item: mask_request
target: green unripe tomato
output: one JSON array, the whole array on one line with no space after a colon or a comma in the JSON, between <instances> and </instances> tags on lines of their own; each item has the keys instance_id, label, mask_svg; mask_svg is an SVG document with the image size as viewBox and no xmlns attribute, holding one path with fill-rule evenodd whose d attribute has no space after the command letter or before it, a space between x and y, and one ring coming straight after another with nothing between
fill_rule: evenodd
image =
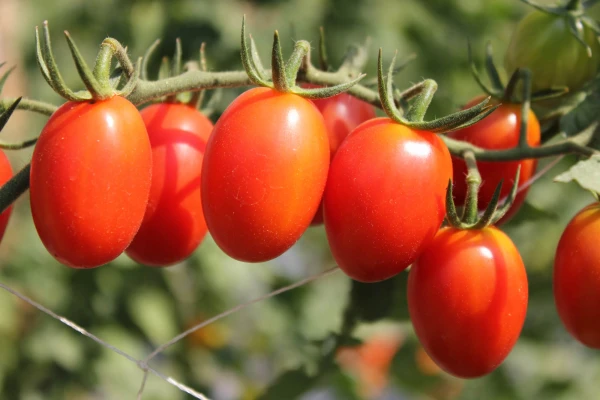
<instances>
[{"instance_id":1,"label":"green unripe tomato","mask_svg":"<svg viewBox=\"0 0 600 400\"><path fill-rule=\"evenodd\" d=\"M582 24L578 28L583 30L584 41L590 46L592 53L590 58L584 45L577 40L570 30L567 17L547 13L536 10L524 17L519 23L513 34L503 63L509 76L518 68L529 68L532 73L532 91L536 91L552 87L567 86L571 92L576 91L597 74L600 66L600 44L596 35L590 28Z\"/></svg>"}]
</instances>

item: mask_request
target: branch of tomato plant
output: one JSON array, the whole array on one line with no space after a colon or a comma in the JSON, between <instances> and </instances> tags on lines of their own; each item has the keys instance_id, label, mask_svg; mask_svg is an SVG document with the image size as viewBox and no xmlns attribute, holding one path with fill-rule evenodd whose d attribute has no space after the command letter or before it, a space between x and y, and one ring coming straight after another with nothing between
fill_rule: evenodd
<instances>
[{"instance_id":1,"label":"branch of tomato plant","mask_svg":"<svg viewBox=\"0 0 600 400\"><path fill-rule=\"evenodd\" d=\"M44 115L49 116L53 114L58 108L58 107L52 104L41 101L26 98L22 98L19 103L17 107L18 110L30 111L38 113ZM13 98L5 98L0 100L0 112L8 109L17 99Z\"/></svg>"}]
</instances>

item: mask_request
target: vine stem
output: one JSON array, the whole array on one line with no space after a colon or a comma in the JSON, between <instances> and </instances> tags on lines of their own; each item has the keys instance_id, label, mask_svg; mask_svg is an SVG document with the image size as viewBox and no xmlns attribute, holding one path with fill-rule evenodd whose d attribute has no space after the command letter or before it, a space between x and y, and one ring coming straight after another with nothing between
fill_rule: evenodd
<instances>
[{"instance_id":1,"label":"vine stem","mask_svg":"<svg viewBox=\"0 0 600 400\"><path fill-rule=\"evenodd\" d=\"M22 98L20 102L17 107L17 109L22 110L35 112L43 115L50 116L59 108L52 104L41 101L34 100L26 98ZM9 108L8 107L17 99L13 98L7 98L0 100L0 110Z\"/></svg>"}]
</instances>

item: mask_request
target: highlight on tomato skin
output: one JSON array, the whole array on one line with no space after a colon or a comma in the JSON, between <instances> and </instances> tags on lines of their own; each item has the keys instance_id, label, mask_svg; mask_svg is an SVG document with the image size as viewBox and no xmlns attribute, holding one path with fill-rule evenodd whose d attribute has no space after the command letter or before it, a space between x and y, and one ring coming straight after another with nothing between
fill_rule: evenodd
<instances>
[{"instance_id":1,"label":"highlight on tomato skin","mask_svg":"<svg viewBox=\"0 0 600 400\"><path fill-rule=\"evenodd\" d=\"M149 200L143 222L133 241L126 251L127 255L137 262L151 266L168 266L182 261L191 255L205 237L207 230L202 210L201 191L200 187L203 156L208 138L213 128L212 122L200 112L191 106L177 103L162 103L152 105L142 110L141 114L147 129L152 149L153 169Z\"/></svg>"},{"instance_id":2,"label":"highlight on tomato skin","mask_svg":"<svg viewBox=\"0 0 600 400\"><path fill-rule=\"evenodd\" d=\"M36 229L45 247L59 262L74 268L92 268L108 263L120 255L130 245L142 222L148 201L152 169L152 154L147 132L139 112L131 102L119 96L114 96L108 100L92 102L67 102L52 115L43 129L34 150L31 163L30 184L31 211Z\"/></svg>"},{"instance_id":3,"label":"highlight on tomato skin","mask_svg":"<svg viewBox=\"0 0 600 400\"><path fill-rule=\"evenodd\" d=\"M13 170L9 161L4 151L0 150L0 186L4 185L8 181L13 177ZM0 214L0 242L4 236L13 208L11 204L7 209Z\"/></svg>"},{"instance_id":4,"label":"highlight on tomato skin","mask_svg":"<svg viewBox=\"0 0 600 400\"><path fill-rule=\"evenodd\" d=\"M600 295L600 253L597 241L600 233L600 204L596 202L582 209L568 224L563 233L558 244L554 263L553 278L553 289L555 302L559 317L567 330L576 340L590 348L600 349Z\"/></svg>"},{"instance_id":5,"label":"highlight on tomato skin","mask_svg":"<svg viewBox=\"0 0 600 400\"><path fill-rule=\"evenodd\" d=\"M518 147L521 118L521 104L504 103L490 115L472 126L448 133L448 137L470 143L482 148L496 150ZM519 184L520 189L510 209L496 225L499 225L508 221L516 214L524 202L529 189L521 187L534 176L537 165L537 159L526 159L518 161L490 162L477 161L477 166L482 179L478 199L478 207L480 211L485 210L492 198L497 185L503 181L500 197L505 198L510 193L518 167L520 166ZM463 159L453 156L453 195L457 206L463 206L466 200L467 188L465 177L467 173L466 165ZM527 142L530 146L535 147L540 145L541 138L539 121L531 109L528 115ZM465 109L483 100L483 95L474 99L465 106Z\"/></svg>"},{"instance_id":6,"label":"highlight on tomato skin","mask_svg":"<svg viewBox=\"0 0 600 400\"><path fill-rule=\"evenodd\" d=\"M491 373L505 360L519 338L526 316L528 300L528 280L521 256L510 238L497 228L492 226L479 230L461 230L451 227L443 227L413 265L409 273L407 297L410 317L417 336L423 347L435 363L448 373L461 378L476 378Z\"/></svg>"},{"instance_id":7,"label":"highlight on tomato skin","mask_svg":"<svg viewBox=\"0 0 600 400\"><path fill-rule=\"evenodd\" d=\"M295 243L308 227L317 210L326 184L330 156L328 139L323 117L313 103L297 95L279 92L261 87L248 90L231 103L217 122L208 142L203 162L202 185L202 200L204 213L209 231L219 247L232 258L247 262L258 262L267 261L281 255Z\"/></svg>"},{"instance_id":8,"label":"highlight on tomato skin","mask_svg":"<svg viewBox=\"0 0 600 400\"><path fill-rule=\"evenodd\" d=\"M426 247L435 235L445 216L446 209L445 196L447 185L452 176L452 166L450 154L445 144L436 134L424 131L416 131L394 122L388 118L376 118L359 125L343 142L332 162L324 197L324 217L327 236L331 251L340 268L353 279L364 282L376 282L392 277L407 268Z\"/></svg>"},{"instance_id":9,"label":"highlight on tomato skin","mask_svg":"<svg viewBox=\"0 0 600 400\"><path fill-rule=\"evenodd\" d=\"M327 130L331 155L332 160L338 148L349 133L362 123L376 117L375 108L370 104L360 100L347 93L343 93L329 98L311 100L317 107L323 116ZM323 206L321 201L320 206L311 223L313 226L323 224ZM318 87L317 85L313 85L305 84L304 87Z\"/></svg>"}]
</instances>

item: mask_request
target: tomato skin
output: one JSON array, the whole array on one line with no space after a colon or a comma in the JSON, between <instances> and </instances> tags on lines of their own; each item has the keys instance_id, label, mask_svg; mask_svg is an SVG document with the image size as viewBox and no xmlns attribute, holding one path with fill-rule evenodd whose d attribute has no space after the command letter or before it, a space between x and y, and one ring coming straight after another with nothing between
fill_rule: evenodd
<instances>
[{"instance_id":1,"label":"tomato skin","mask_svg":"<svg viewBox=\"0 0 600 400\"><path fill-rule=\"evenodd\" d=\"M364 282L375 282L390 278L408 267L422 251L438 230L445 216L445 192L452 173L451 157L446 146L438 136L430 132L416 131L396 123L388 118L376 118L362 124L349 135L340 147L332 162L324 198L324 212L325 226L330 247L334 257L342 270L353 279Z\"/></svg>"},{"instance_id":2,"label":"tomato skin","mask_svg":"<svg viewBox=\"0 0 600 400\"><path fill-rule=\"evenodd\" d=\"M489 373L499 366L513 348L521 332L526 315L528 299L528 283L525 269L518 251L509 237L495 227L488 227L481 230L458 230L449 226L440 230L429 246L414 264L409 273L408 284L408 303L410 316L417 336L426 351L436 364L452 375L463 378L475 378Z\"/></svg>"},{"instance_id":3,"label":"tomato skin","mask_svg":"<svg viewBox=\"0 0 600 400\"><path fill-rule=\"evenodd\" d=\"M141 224L148 200L152 167L151 150L145 126L137 109L126 99L116 96L108 100L93 102L67 102L56 111L47 122L34 149L31 163L30 184L31 212L38 234L48 251L61 263L74 268L92 268L107 263L120 255L132 241Z\"/></svg>"},{"instance_id":4,"label":"tomato skin","mask_svg":"<svg viewBox=\"0 0 600 400\"><path fill-rule=\"evenodd\" d=\"M562 322L570 334L581 343L591 348L600 349L600 310L598 306L600 302L600 252L598 248L597 240L600 233L600 204L596 202L584 208L570 221L562 235L557 247L553 275L555 304Z\"/></svg>"},{"instance_id":5,"label":"tomato skin","mask_svg":"<svg viewBox=\"0 0 600 400\"><path fill-rule=\"evenodd\" d=\"M323 116L327 130L332 160L338 148L351 131L363 122L376 117L375 110L373 106L346 93L343 93L329 98L312 100ZM319 225L323 223L322 201L310 225ZM311 85L306 85L309 87L315 87Z\"/></svg>"},{"instance_id":6,"label":"tomato skin","mask_svg":"<svg viewBox=\"0 0 600 400\"><path fill-rule=\"evenodd\" d=\"M0 186L4 185L8 181L13 177L13 170L7 157L5 153L0 149ZM7 227L13 207L11 204L5 211L0 214L0 241L3 237Z\"/></svg>"},{"instance_id":7,"label":"tomato skin","mask_svg":"<svg viewBox=\"0 0 600 400\"><path fill-rule=\"evenodd\" d=\"M518 147L521 118L521 104L515 104L507 103L502 105L490 115L481 121L466 128L448 133L449 137L471 143L481 148L497 150ZM521 186L534 175L537 165L537 159L527 159L518 161L498 162L490 162L478 161L477 164L482 180L478 197L478 210L485 210L492 198L497 185L503 180L500 198L505 198L511 191L517 169L520 164L519 186ZM452 157L453 167L453 195L457 206L465 205L467 190L466 178L467 170L465 162L460 158ZM528 144L533 147L539 146L541 138L539 121L531 109L528 115L527 138ZM528 187L518 193L512 206L498 224L504 223L515 215L525 200L528 192ZM484 97L477 97L466 105L465 108L471 107L481 101Z\"/></svg>"},{"instance_id":8,"label":"tomato skin","mask_svg":"<svg viewBox=\"0 0 600 400\"><path fill-rule=\"evenodd\" d=\"M513 34L505 56L504 65L509 76L518 68L529 68L532 73L532 90L536 91L553 87L566 86L572 91L578 90L588 81L595 77L599 70L600 64L600 45L593 30L585 26L582 27L584 40L592 50L592 57L588 57L585 47L578 41L570 31L566 17L554 15L536 10L524 17L519 23Z\"/></svg>"},{"instance_id":9,"label":"tomato skin","mask_svg":"<svg viewBox=\"0 0 600 400\"><path fill-rule=\"evenodd\" d=\"M219 119L208 142L203 164L202 183L202 200L204 213L209 231L220 248L231 257L245 262L263 262L279 256L293 245L308 227L318 207L325 186L329 164L329 146L323 117L313 103L297 95L283 93L267 88L255 88L245 92L232 102Z\"/></svg>"},{"instance_id":10,"label":"tomato skin","mask_svg":"<svg viewBox=\"0 0 600 400\"><path fill-rule=\"evenodd\" d=\"M152 105L142 110L141 114L147 129L152 149L153 172L149 200L143 223L130 246L126 251L127 255L137 262L151 266L167 266L180 262L190 256L208 232L202 211L201 192L200 188L202 163L206 143L213 127L212 122L196 109L188 105L173 103L163 103Z\"/></svg>"}]
</instances>

